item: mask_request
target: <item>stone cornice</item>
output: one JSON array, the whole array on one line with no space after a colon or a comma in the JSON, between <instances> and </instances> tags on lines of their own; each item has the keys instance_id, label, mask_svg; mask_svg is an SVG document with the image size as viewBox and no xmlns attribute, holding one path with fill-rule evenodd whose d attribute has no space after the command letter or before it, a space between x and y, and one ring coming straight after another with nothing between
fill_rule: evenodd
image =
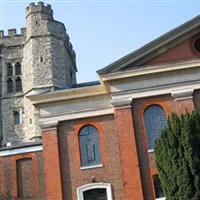
<instances>
[{"instance_id":1,"label":"stone cornice","mask_svg":"<svg viewBox=\"0 0 200 200\"><path fill-rule=\"evenodd\" d=\"M65 89L67 90L54 91L40 94L30 95L25 96L31 100L33 104L45 103L59 101L65 100L82 98L87 97L102 95L107 94L107 92L104 87L100 85L96 86L91 86L79 88Z\"/></svg>"},{"instance_id":2,"label":"stone cornice","mask_svg":"<svg viewBox=\"0 0 200 200\"><path fill-rule=\"evenodd\" d=\"M187 61L185 62L173 63L169 64L157 65L146 67L144 68L142 67L138 69L129 70L127 71L117 72L109 74L101 75L100 78L102 82L117 80L127 78L139 76L141 76L153 74L167 72L171 71L175 71L193 68L200 68L200 59L196 59L198 60Z\"/></svg>"},{"instance_id":3,"label":"stone cornice","mask_svg":"<svg viewBox=\"0 0 200 200\"><path fill-rule=\"evenodd\" d=\"M189 89L180 90L172 91L171 93L173 97L174 97L176 101L182 100L191 99L193 98L193 94L194 90L193 88Z\"/></svg>"},{"instance_id":4,"label":"stone cornice","mask_svg":"<svg viewBox=\"0 0 200 200\"><path fill-rule=\"evenodd\" d=\"M131 97L127 97L127 98L112 99L111 102L112 106L115 108L130 107L132 102L132 98Z\"/></svg>"},{"instance_id":5,"label":"stone cornice","mask_svg":"<svg viewBox=\"0 0 200 200\"><path fill-rule=\"evenodd\" d=\"M59 120L52 120L50 121L50 120L39 124L40 128L44 131L54 130L57 129L57 126L59 122L57 121Z\"/></svg>"}]
</instances>

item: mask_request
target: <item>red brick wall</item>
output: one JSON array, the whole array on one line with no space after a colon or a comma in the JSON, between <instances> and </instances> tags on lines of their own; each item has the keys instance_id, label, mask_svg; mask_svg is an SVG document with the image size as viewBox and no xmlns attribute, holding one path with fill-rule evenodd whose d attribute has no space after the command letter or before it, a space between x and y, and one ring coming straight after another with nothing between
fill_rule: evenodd
<instances>
[{"instance_id":1,"label":"red brick wall","mask_svg":"<svg viewBox=\"0 0 200 200\"><path fill-rule=\"evenodd\" d=\"M44 168L45 180L46 198L44 199L49 200L58 199L62 199L62 189L61 180L60 165L59 146L58 140L57 127L51 127L53 128L46 129L42 131L43 147Z\"/></svg>"},{"instance_id":2,"label":"red brick wall","mask_svg":"<svg viewBox=\"0 0 200 200\"><path fill-rule=\"evenodd\" d=\"M116 135L116 131L114 123L114 118L112 114L107 116L95 117L90 118L64 122L59 125L59 139L60 149L61 167L63 194L64 199L75 200L77 199L77 187L87 184L92 183L92 178L97 182L106 182L112 184L113 200L124 200L124 191L122 174L120 152L118 139ZM89 124L94 126L98 129L99 133L100 146L103 166L102 168L86 169L84 170L80 169L80 153L78 141L78 135L79 131L83 126Z\"/></svg>"},{"instance_id":3,"label":"red brick wall","mask_svg":"<svg viewBox=\"0 0 200 200\"><path fill-rule=\"evenodd\" d=\"M17 189L18 197L23 198L31 198L35 196L34 191L34 185L29 183L33 183L34 181L33 177L33 173L32 158L25 158L17 160L16 164L17 180Z\"/></svg>"},{"instance_id":4,"label":"red brick wall","mask_svg":"<svg viewBox=\"0 0 200 200\"><path fill-rule=\"evenodd\" d=\"M173 63L173 62L189 60L199 58L199 56L195 54L192 48L192 39L189 39L184 41L172 48L162 54L161 54L157 56L151 60L149 61L145 64L143 65L149 65L165 63Z\"/></svg>"},{"instance_id":5,"label":"red brick wall","mask_svg":"<svg viewBox=\"0 0 200 200\"><path fill-rule=\"evenodd\" d=\"M34 152L36 153L31 153L21 154L10 156L4 157L0 157L0 166L1 170L0 183L0 192L2 195L1 200L5 200L12 199L10 200L18 199L20 200L27 199L28 196L30 197L28 199L33 200L37 199L38 200L43 200L45 195L44 178L43 169L42 156L42 152ZM23 184L17 187L17 182ZM22 198L18 198L20 193ZM25 159L30 159L26 162L27 160ZM17 173L18 170L18 175Z\"/></svg>"},{"instance_id":6,"label":"red brick wall","mask_svg":"<svg viewBox=\"0 0 200 200\"><path fill-rule=\"evenodd\" d=\"M141 179L140 172L140 168L138 160L138 155L135 134L135 129L133 123L132 113L131 106L125 106L127 107L115 108L115 115L116 133L118 137L120 150L121 160L122 172L124 184L124 190L125 198L126 200L133 199L138 199L143 200L143 193Z\"/></svg>"}]
</instances>

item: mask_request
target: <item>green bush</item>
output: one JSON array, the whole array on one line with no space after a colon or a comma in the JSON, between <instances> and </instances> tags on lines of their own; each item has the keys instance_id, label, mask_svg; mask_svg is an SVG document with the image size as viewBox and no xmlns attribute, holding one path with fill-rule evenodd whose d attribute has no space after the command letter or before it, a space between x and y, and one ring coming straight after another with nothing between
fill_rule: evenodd
<instances>
[{"instance_id":1,"label":"green bush","mask_svg":"<svg viewBox=\"0 0 200 200\"><path fill-rule=\"evenodd\" d=\"M160 139L157 140L155 146L155 155L156 163L163 189L167 200L200 200L200 116L198 112L193 111L192 113L188 113L178 116L177 114L173 114L168 122L168 126L162 132Z\"/></svg>"}]
</instances>

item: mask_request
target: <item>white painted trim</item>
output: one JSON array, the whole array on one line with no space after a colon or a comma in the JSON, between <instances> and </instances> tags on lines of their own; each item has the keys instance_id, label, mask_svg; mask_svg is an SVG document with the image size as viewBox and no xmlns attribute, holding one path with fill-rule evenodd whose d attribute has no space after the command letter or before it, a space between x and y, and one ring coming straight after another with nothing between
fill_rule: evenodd
<instances>
[{"instance_id":1,"label":"white painted trim","mask_svg":"<svg viewBox=\"0 0 200 200\"><path fill-rule=\"evenodd\" d=\"M43 149L42 145L40 145L38 146L25 147L21 148L8 150L0 150L0 157L8 156L12 155L21 154L33 152L42 151Z\"/></svg>"},{"instance_id":2,"label":"white painted trim","mask_svg":"<svg viewBox=\"0 0 200 200\"><path fill-rule=\"evenodd\" d=\"M30 99L33 104L45 103L50 102L60 101L64 100L75 99L79 98L95 96L108 94L107 93L107 92L104 86L105 85L94 85L96 86L91 86L76 88L72 88L64 90L55 91L39 94L27 94L26 97Z\"/></svg>"},{"instance_id":3,"label":"white painted trim","mask_svg":"<svg viewBox=\"0 0 200 200\"><path fill-rule=\"evenodd\" d=\"M161 198L157 198L154 200L166 200L166 197L162 197Z\"/></svg>"},{"instance_id":4,"label":"white painted trim","mask_svg":"<svg viewBox=\"0 0 200 200\"><path fill-rule=\"evenodd\" d=\"M83 166L79 168L83 170L88 169L99 168L103 167L103 164L95 164L97 165L84 166Z\"/></svg>"},{"instance_id":5,"label":"white painted trim","mask_svg":"<svg viewBox=\"0 0 200 200\"><path fill-rule=\"evenodd\" d=\"M142 89L134 91L135 90L126 92L128 91L117 92L112 94L112 98L113 100L123 98L130 98L130 97L134 99L139 98L149 97L154 96L161 95L170 94L175 90L181 90L185 88L186 89L191 89L191 87L194 91L196 89L200 89L200 81L196 81L194 82L189 82L178 84L172 84L160 87L158 87Z\"/></svg>"},{"instance_id":6,"label":"white painted trim","mask_svg":"<svg viewBox=\"0 0 200 200\"><path fill-rule=\"evenodd\" d=\"M105 188L107 193L107 200L112 200L112 195L111 184L109 183L105 183L102 182L98 183L93 183L81 186L77 188L77 198L78 196L77 200L84 200L83 196L83 192L88 190L101 188Z\"/></svg>"},{"instance_id":7,"label":"white painted trim","mask_svg":"<svg viewBox=\"0 0 200 200\"><path fill-rule=\"evenodd\" d=\"M150 149L149 148L148 153L153 153L154 151L154 149Z\"/></svg>"},{"instance_id":8,"label":"white painted trim","mask_svg":"<svg viewBox=\"0 0 200 200\"><path fill-rule=\"evenodd\" d=\"M196 60L194 61L190 61L177 63L173 63L161 65L156 65L143 68L144 67L138 68L140 69L135 69L127 71L116 72L108 74L102 75L100 77L102 81L119 80L119 79L132 77L139 76L143 76L143 75L159 73L171 71L175 71L192 68L199 68L200 66L200 60Z\"/></svg>"}]
</instances>

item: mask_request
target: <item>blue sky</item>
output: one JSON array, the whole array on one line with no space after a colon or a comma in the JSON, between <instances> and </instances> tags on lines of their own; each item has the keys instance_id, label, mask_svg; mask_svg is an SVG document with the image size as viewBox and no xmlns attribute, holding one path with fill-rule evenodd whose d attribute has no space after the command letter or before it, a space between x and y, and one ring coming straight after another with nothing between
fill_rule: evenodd
<instances>
[{"instance_id":1,"label":"blue sky","mask_svg":"<svg viewBox=\"0 0 200 200\"><path fill-rule=\"evenodd\" d=\"M96 71L115 61L125 55L149 42L159 36L181 24L200 14L200 0L190 1L170 1L163 0L161 1L155 1L116 0L81 0L56 0L46 1L43 2L51 4L54 11L54 19L63 22L65 25L77 55L77 59L78 75L77 73L78 82L84 82L98 80L98 76L96 75ZM0 29L6 30L12 28L17 28L18 32L25 24L25 8L31 1L24 0L20 1L16 0L0 0L1 9L0 10Z\"/></svg>"}]
</instances>

